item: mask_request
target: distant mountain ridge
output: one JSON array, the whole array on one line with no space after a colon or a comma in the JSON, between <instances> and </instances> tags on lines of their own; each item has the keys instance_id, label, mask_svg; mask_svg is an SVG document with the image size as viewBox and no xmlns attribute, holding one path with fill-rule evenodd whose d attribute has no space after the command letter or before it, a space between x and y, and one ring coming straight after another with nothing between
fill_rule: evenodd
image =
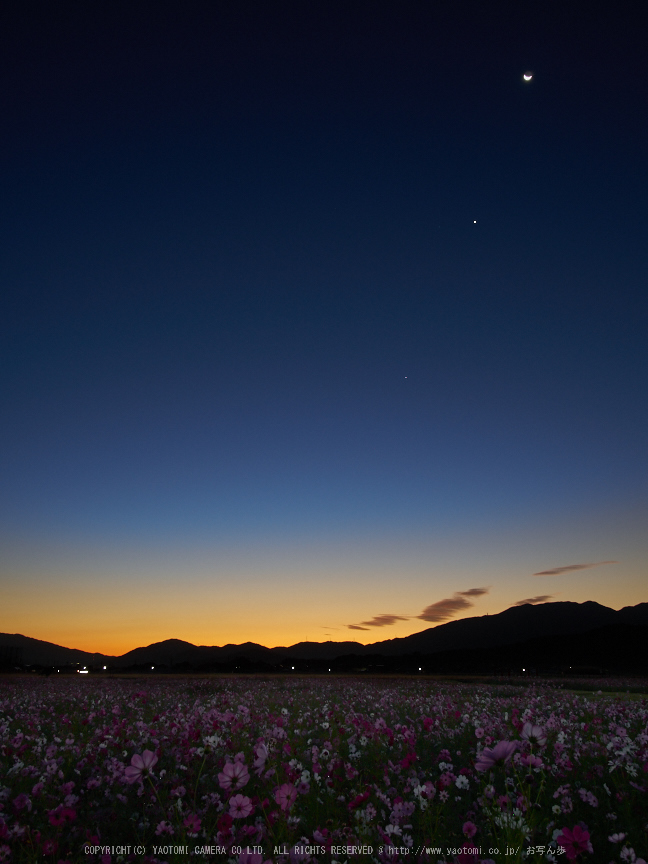
<instances>
[{"instance_id":1,"label":"distant mountain ridge","mask_svg":"<svg viewBox=\"0 0 648 864\"><path fill-rule=\"evenodd\" d=\"M429 655L461 651L488 651L533 640L568 637L618 625L629 628L648 627L648 602L624 608L617 611L594 602L575 603L563 601L533 605L514 606L498 614L473 617L445 623L408 636L379 641L365 646L353 641L335 642L302 642L291 646L270 648L249 642L240 645L210 646L197 646L183 640L171 639L134 649L118 657L68 648L19 634L0 633L0 660L20 656L20 664L46 666L68 665L105 666L114 669L151 665L169 667L185 665L200 667L241 659L274 667L288 659L326 661L349 655L360 657L375 655L391 658L415 654Z\"/></svg>"}]
</instances>

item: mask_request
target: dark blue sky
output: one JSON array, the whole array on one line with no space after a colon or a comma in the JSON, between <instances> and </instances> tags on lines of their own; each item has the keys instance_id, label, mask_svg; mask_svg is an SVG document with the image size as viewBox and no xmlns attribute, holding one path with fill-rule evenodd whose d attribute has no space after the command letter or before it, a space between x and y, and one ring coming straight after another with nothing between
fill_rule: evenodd
<instances>
[{"instance_id":1,"label":"dark blue sky","mask_svg":"<svg viewBox=\"0 0 648 864\"><path fill-rule=\"evenodd\" d=\"M0 20L1 181L0 418L0 573L8 598L0 629L101 649L138 642L135 635L116 636L124 611L104 598L127 582L150 607L149 639L174 636L216 644L250 638L276 645L289 617L297 638L314 638L380 613L409 615L458 591L485 585L494 611L533 595L621 604L645 600L647 285L647 71L642 3L317 2L17 3ZM614 559L619 564L547 584L531 574L552 567ZM211 613L210 624L175 613L179 588ZM73 595L97 612L88 632L64 601ZM367 635L367 641L421 629L414 621ZM332 606L318 614L316 594L324 583ZM261 596L241 617L236 597ZM263 618L271 595L273 625Z\"/></svg>"}]
</instances>

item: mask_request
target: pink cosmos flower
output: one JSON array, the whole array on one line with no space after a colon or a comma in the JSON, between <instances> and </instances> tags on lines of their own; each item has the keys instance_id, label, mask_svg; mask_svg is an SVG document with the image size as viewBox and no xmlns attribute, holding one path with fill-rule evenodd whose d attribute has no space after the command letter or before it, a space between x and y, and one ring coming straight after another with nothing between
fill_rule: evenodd
<instances>
[{"instance_id":1,"label":"pink cosmos flower","mask_svg":"<svg viewBox=\"0 0 648 864\"><path fill-rule=\"evenodd\" d=\"M475 736L479 739L480 739L484 736L485 732L485 730L481 727L476 727L475 730Z\"/></svg>"},{"instance_id":2,"label":"pink cosmos flower","mask_svg":"<svg viewBox=\"0 0 648 864\"><path fill-rule=\"evenodd\" d=\"M292 783L285 783L277 789L274 796L275 800L284 811L291 809L297 797L297 792Z\"/></svg>"},{"instance_id":3,"label":"pink cosmos flower","mask_svg":"<svg viewBox=\"0 0 648 864\"><path fill-rule=\"evenodd\" d=\"M540 769L544 766L541 758L532 754L525 754L520 760L522 764L530 769L536 768Z\"/></svg>"},{"instance_id":4,"label":"pink cosmos flower","mask_svg":"<svg viewBox=\"0 0 648 864\"><path fill-rule=\"evenodd\" d=\"M259 743L254 749L255 758L253 762L253 766L257 774L260 775L263 770L269 754L266 745L263 743Z\"/></svg>"},{"instance_id":5,"label":"pink cosmos flower","mask_svg":"<svg viewBox=\"0 0 648 864\"><path fill-rule=\"evenodd\" d=\"M32 803L29 797L24 793L20 793L13 801L13 805L16 810L20 810L26 808L30 813L32 809Z\"/></svg>"},{"instance_id":6,"label":"pink cosmos flower","mask_svg":"<svg viewBox=\"0 0 648 864\"><path fill-rule=\"evenodd\" d=\"M250 779L248 770L244 763L240 761L226 763L222 772L218 773L219 784L221 788L228 790L232 788L237 789L242 788Z\"/></svg>"},{"instance_id":7,"label":"pink cosmos flower","mask_svg":"<svg viewBox=\"0 0 648 864\"><path fill-rule=\"evenodd\" d=\"M533 724L527 721L525 722L521 732L521 738L528 741L533 744L536 743L540 746L544 746L546 743L546 734L544 730L541 726Z\"/></svg>"},{"instance_id":8,"label":"pink cosmos flower","mask_svg":"<svg viewBox=\"0 0 648 864\"><path fill-rule=\"evenodd\" d=\"M238 794L229 800L229 814L234 818L245 818L253 812L254 807L249 797L240 794Z\"/></svg>"},{"instance_id":9,"label":"pink cosmos flower","mask_svg":"<svg viewBox=\"0 0 648 864\"><path fill-rule=\"evenodd\" d=\"M172 835L174 833L174 829L172 825L163 819L157 826L155 832L157 836L168 834Z\"/></svg>"},{"instance_id":10,"label":"pink cosmos flower","mask_svg":"<svg viewBox=\"0 0 648 864\"><path fill-rule=\"evenodd\" d=\"M562 846L565 850L566 857L570 860L574 860L580 855L585 852L592 853L593 849L590 839L590 834L579 825L575 825L571 831L566 827L562 829L562 833L556 837L556 842L558 846Z\"/></svg>"},{"instance_id":11,"label":"pink cosmos flower","mask_svg":"<svg viewBox=\"0 0 648 864\"><path fill-rule=\"evenodd\" d=\"M127 782L132 783L142 779L144 775L150 773L153 766L157 763L158 759L156 754L149 750L144 750L143 755L134 754L131 759L131 765L125 769L125 778Z\"/></svg>"},{"instance_id":12,"label":"pink cosmos flower","mask_svg":"<svg viewBox=\"0 0 648 864\"><path fill-rule=\"evenodd\" d=\"M486 748L481 752L475 765L476 770L481 771L489 770L497 765L501 765L510 760L517 747L517 742L504 740L497 743L493 749Z\"/></svg>"},{"instance_id":13,"label":"pink cosmos flower","mask_svg":"<svg viewBox=\"0 0 648 864\"><path fill-rule=\"evenodd\" d=\"M473 822L467 820L464 824L462 829L464 836L469 839L473 837L477 832L477 826Z\"/></svg>"}]
</instances>

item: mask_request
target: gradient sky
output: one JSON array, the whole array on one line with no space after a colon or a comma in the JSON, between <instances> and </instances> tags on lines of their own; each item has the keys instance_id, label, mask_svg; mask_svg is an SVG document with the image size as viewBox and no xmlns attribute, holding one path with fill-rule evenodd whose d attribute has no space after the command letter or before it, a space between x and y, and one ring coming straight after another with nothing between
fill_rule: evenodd
<instances>
[{"instance_id":1,"label":"gradient sky","mask_svg":"<svg viewBox=\"0 0 648 864\"><path fill-rule=\"evenodd\" d=\"M647 601L648 279L648 78L643 3L417 1L413 2L73 2L8 4L0 19L0 246L0 630L112 654L171 637L209 645L255 641L272 647L304 640L377 640L407 635L444 620L501 611L522 600L593 600L615 608Z\"/></svg>"}]
</instances>

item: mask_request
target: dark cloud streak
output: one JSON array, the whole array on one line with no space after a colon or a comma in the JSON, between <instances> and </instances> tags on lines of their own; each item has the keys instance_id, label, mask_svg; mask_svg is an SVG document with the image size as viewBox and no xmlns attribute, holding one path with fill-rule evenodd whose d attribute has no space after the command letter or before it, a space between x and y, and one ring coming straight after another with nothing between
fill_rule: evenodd
<instances>
[{"instance_id":1,"label":"dark cloud streak","mask_svg":"<svg viewBox=\"0 0 648 864\"><path fill-rule=\"evenodd\" d=\"M551 599L554 595L539 595L539 596L528 598L518 601L513 605L520 606L528 604L534 604L543 603Z\"/></svg>"},{"instance_id":2,"label":"dark cloud streak","mask_svg":"<svg viewBox=\"0 0 648 864\"><path fill-rule=\"evenodd\" d=\"M389 626L399 621L405 621L413 618L429 622L441 622L453 617L456 613L475 606L468 598L479 597L489 593L489 587L480 587L457 592L450 598L444 599L428 606L418 616L402 616L388 613L380 614L369 620L361 622L361 624L352 624L346 625L348 629L357 630L366 630L372 627L378 627Z\"/></svg>"},{"instance_id":3,"label":"dark cloud streak","mask_svg":"<svg viewBox=\"0 0 648 864\"><path fill-rule=\"evenodd\" d=\"M373 627L379 627L392 625L398 621L402 621L409 620L410 616L405 617L386 613L385 614L381 614L368 621L361 622L362 626Z\"/></svg>"},{"instance_id":4,"label":"dark cloud streak","mask_svg":"<svg viewBox=\"0 0 648 864\"><path fill-rule=\"evenodd\" d=\"M460 592L455 592L452 598L447 598L431 605L425 608L417 618L431 623L444 621L452 617L457 613L474 606L466 597L478 597L488 593L489 588L485 587L481 588L475 588Z\"/></svg>"},{"instance_id":5,"label":"dark cloud streak","mask_svg":"<svg viewBox=\"0 0 648 864\"><path fill-rule=\"evenodd\" d=\"M568 565L554 568L543 571L539 571L533 574L534 576L547 575L559 575L565 573L601 566L609 564L620 563L617 561L604 561L600 562Z\"/></svg>"}]
</instances>

